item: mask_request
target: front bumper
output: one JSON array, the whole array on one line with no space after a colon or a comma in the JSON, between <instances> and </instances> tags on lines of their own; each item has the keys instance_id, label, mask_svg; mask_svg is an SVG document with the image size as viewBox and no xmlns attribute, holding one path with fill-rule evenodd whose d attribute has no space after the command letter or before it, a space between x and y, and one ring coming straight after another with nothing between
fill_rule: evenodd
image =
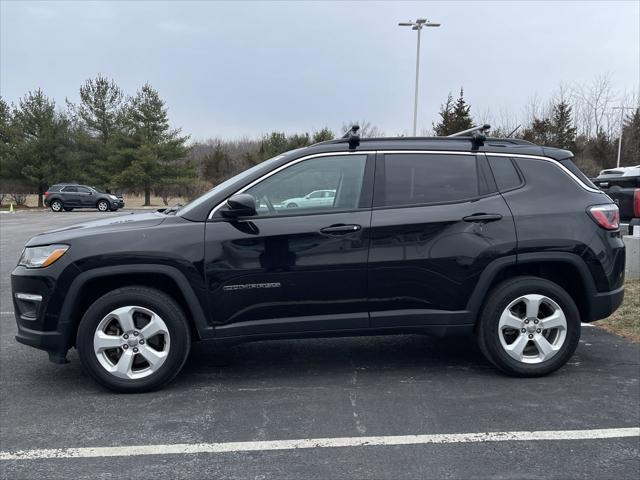
<instances>
[{"instance_id":1,"label":"front bumper","mask_svg":"<svg viewBox=\"0 0 640 480\"><path fill-rule=\"evenodd\" d=\"M73 343L73 339L70 335L71 330L69 322L61 322L59 316L64 298L60 293L65 290L66 280L67 275L60 274L61 268L55 265L45 269L29 269L19 266L14 269L11 276L12 298L17 329L16 341L48 352L51 360L57 363L64 363L66 353Z\"/></svg>"}]
</instances>

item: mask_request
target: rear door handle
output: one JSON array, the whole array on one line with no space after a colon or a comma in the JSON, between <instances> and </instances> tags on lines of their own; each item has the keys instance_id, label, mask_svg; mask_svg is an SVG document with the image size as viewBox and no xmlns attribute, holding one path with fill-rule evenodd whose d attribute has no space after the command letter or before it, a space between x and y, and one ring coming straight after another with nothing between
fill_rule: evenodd
<instances>
[{"instance_id":1,"label":"rear door handle","mask_svg":"<svg viewBox=\"0 0 640 480\"><path fill-rule=\"evenodd\" d=\"M352 224L348 225L342 224L337 225L332 225L321 229L320 232L324 234L331 235L343 235L361 230L361 225Z\"/></svg>"},{"instance_id":2,"label":"rear door handle","mask_svg":"<svg viewBox=\"0 0 640 480\"><path fill-rule=\"evenodd\" d=\"M479 214L474 214L463 218L463 221L468 222L481 223L485 223L497 221L501 220L503 217L499 214L491 214L477 213Z\"/></svg>"}]
</instances>

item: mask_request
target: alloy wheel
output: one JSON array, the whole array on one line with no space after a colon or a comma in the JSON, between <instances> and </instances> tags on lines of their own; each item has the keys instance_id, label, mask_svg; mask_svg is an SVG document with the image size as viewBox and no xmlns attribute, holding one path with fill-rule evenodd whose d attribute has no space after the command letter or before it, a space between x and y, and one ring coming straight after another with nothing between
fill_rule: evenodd
<instances>
[{"instance_id":1,"label":"alloy wheel","mask_svg":"<svg viewBox=\"0 0 640 480\"><path fill-rule=\"evenodd\" d=\"M498 326L498 333L501 345L508 355L520 362L530 364L537 364L550 359L558 353L562 347L566 338L567 330L567 319L561 307L553 300L546 296L538 294L526 294L515 299L506 307L501 315Z\"/></svg>"},{"instance_id":2,"label":"alloy wheel","mask_svg":"<svg viewBox=\"0 0 640 480\"><path fill-rule=\"evenodd\" d=\"M108 313L100 322L95 330L93 342L94 352L101 366L111 374L119 378L128 379L138 379L146 377L158 371L167 358L170 347L170 337L168 329L162 318L152 311L146 308L138 306L123 306Z\"/></svg>"}]
</instances>

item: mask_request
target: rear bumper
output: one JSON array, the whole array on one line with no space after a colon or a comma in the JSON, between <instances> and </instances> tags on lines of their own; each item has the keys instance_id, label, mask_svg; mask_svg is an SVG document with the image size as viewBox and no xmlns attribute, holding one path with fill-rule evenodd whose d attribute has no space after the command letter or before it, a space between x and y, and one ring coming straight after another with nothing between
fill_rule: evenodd
<instances>
[{"instance_id":1,"label":"rear bumper","mask_svg":"<svg viewBox=\"0 0 640 480\"><path fill-rule=\"evenodd\" d=\"M591 318L583 319L586 323L606 318L616 311L623 301L624 297L624 286L623 286L615 290L607 292L601 292L592 296L591 309Z\"/></svg>"}]
</instances>

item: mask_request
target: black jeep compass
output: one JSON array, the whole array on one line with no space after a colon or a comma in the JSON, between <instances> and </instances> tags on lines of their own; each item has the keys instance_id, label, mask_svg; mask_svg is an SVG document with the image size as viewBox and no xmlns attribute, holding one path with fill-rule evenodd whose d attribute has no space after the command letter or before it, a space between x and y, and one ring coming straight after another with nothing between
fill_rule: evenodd
<instances>
[{"instance_id":1,"label":"black jeep compass","mask_svg":"<svg viewBox=\"0 0 640 480\"><path fill-rule=\"evenodd\" d=\"M521 140L484 138L476 134L453 138L342 139L325 142L277 156L227 180L179 210L120 216L43 233L29 240L11 279L18 330L17 341L48 351L51 361L64 364L68 349L76 347L83 366L94 379L110 389L126 392L145 391L165 385L181 370L194 340L211 340L211 346L258 339L407 333L441 335L475 335L482 353L500 370L516 376L540 376L558 369L572 356L579 342L581 324L609 316L622 302L625 252L619 229L617 206L576 168L569 151L538 146Z\"/></svg>"}]
</instances>

